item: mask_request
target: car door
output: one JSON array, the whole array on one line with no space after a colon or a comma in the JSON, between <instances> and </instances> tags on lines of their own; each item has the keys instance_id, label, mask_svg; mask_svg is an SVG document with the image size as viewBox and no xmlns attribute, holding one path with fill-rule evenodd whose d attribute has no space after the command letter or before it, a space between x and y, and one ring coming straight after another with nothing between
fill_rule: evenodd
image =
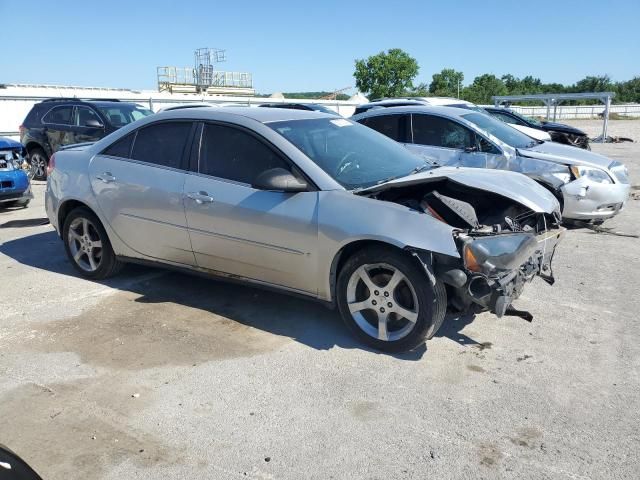
<instances>
[{"instance_id":1,"label":"car door","mask_svg":"<svg viewBox=\"0 0 640 480\"><path fill-rule=\"evenodd\" d=\"M75 112L73 118L74 130L73 128L74 143L93 142L98 140L105 136L105 126L102 120L96 111L87 106L79 106L81 105L75 107Z\"/></svg>"},{"instance_id":2,"label":"car door","mask_svg":"<svg viewBox=\"0 0 640 480\"><path fill-rule=\"evenodd\" d=\"M316 283L318 228L317 221L318 191L291 193L260 190L252 187L255 178L266 170L279 167L295 172L296 168L278 151L251 131L230 124L206 123L202 127L196 155L192 164L193 173L188 174L185 183L185 209L191 242L197 263L200 267L312 294L318 293Z\"/></svg>"},{"instance_id":3,"label":"car door","mask_svg":"<svg viewBox=\"0 0 640 480\"><path fill-rule=\"evenodd\" d=\"M195 125L192 121L164 121L150 124L139 129L116 142L92 159L89 169L91 183L101 214L124 243L140 255L179 264L196 265L187 230L183 196L183 189L186 175L185 168Z\"/></svg>"},{"instance_id":4,"label":"car door","mask_svg":"<svg viewBox=\"0 0 640 480\"><path fill-rule=\"evenodd\" d=\"M42 118L43 130L49 144L52 152L56 152L62 146L75 143L72 124L74 105L60 105L50 109Z\"/></svg>"}]
</instances>

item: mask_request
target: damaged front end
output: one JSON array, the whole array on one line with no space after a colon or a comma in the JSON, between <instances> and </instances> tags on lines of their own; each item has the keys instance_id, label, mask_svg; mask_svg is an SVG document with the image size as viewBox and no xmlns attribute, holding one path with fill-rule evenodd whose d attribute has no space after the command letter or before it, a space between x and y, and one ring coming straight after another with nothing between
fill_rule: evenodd
<instances>
[{"instance_id":1,"label":"damaged front end","mask_svg":"<svg viewBox=\"0 0 640 480\"><path fill-rule=\"evenodd\" d=\"M525 284L538 276L550 284L555 283L551 266L555 249L565 230L560 226L561 220L559 206L544 210L530 208L515 200L483 189L470 187L448 179L441 179L436 181L387 190L377 194L377 198L402 204L445 223L453 228L453 235L460 257L413 250L425 265L431 265L434 277L445 285L448 310L463 313L477 313L488 310L500 317L504 315L515 315L530 321L534 318L529 313L515 309L511 303L520 296Z\"/></svg>"}]
</instances>

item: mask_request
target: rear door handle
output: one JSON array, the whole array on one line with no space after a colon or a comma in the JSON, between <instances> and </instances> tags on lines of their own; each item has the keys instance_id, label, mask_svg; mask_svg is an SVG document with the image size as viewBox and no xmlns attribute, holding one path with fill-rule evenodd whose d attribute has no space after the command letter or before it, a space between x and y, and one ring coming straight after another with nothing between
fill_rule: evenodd
<instances>
[{"instance_id":1,"label":"rear door handle","mask_svg":"<svg viewBox=\"0 0 640 480\"><path fill-rule=\"evenodd\" d=\"M215 200L206 192L204 191L200 191L198 192L190 192L186 194L186 197L190 199L195 201L198 204L211 203Z\"/></svg>"},{"instance_id":2,"label":"rear door handle","mask_svg":"<svg viewBox=\"0 0 640 480\"><path fill-rule=\"evenodd\" d=\"M115 182L116 178L109 172L105 172L96 176L97 179L100 180L105 183L110 183Z\"/></svg>"}]
</instances>

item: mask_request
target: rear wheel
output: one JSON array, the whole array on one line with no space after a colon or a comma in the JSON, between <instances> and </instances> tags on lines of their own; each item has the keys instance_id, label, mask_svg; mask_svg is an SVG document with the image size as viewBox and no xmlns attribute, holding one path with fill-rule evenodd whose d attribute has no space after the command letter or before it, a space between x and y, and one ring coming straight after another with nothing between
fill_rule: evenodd
<instances>
[{"instance_id":1,"label":"rear wheel","mask_svg":"<svg viewBox=\"0 0 640 480\"><path fill-rule=\"evenodd\" d=\"M116 257L105 230L97 217L87 207L79 207L70 212L65 220L62 232L66 253L74 268L85 277L93 279L103 279L114 275L124 266Z\"/></svg>"},{"instance_id":2,"label":"rear wheel","mask_svg":"<svg viewBox=\"0 0 640 480\"><path fill-rule=\"evenodd\" d=\"M443 321L446 298L443 294L444 289L438 289L432 284L424 270L413 257L404 252L390 248L373 247L361 250L349 258L339 274L337 288L338 305L343 319L349 328L360 340L376 349L388 352L400 352L412 350L424 342L425 338L432 336Z\"/></svg>"},{"instance_id":3,"label":"rear wheel","mask_svg":"<svg viewBox=\"0 0 640 480\"><path fill-rule=\"evenodd\" d=\"M47 174L48 157L47 156L43 149L39 147L36 147L29 150L29 163L32 176L36 180L46 180Z\"/></svg>"}]
</instances>

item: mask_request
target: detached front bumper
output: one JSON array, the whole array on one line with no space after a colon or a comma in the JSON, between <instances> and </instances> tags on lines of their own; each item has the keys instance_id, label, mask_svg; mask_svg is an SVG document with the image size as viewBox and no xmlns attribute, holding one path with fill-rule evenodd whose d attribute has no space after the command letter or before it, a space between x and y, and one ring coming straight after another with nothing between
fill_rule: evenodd
<instances>
[{"instance_id":1,"label":"detached front bumper","mask_svg":"<svg viewBox=\"0 0 640 480\"><path fill-rule=\"evenodd\" d=\"M561 189L564 200L564 205L562 214L563 218L578 220L605 220L616 215L624 208L630 193L630 184L617 183L607 184L595 182L585 177L581 177L564 185Z\"/></svg>"},{"instance_id":2,"label":"detached front bumper","mask_svg":"<svg viewBox=\"0 0 640 480\"><path fill-rule=\"evenodd\" d=\"M558 244L564 235L566 229L559 227L534 236L532 235L515 249L508 252L502 251L492 256L486 256L480 259L483 265L502 265L504 266L493 274L486 271L474 271L466 268L440 268L435 275L448 285L449 303L458 311L470 312L491 311L499 317L509 313L512 302L520 296L525 284L532 281L537 275L550 284L554 283L552 268L552 260ZM500 240L500 235L485 238Z\"/></svg>"}]
</instances>

